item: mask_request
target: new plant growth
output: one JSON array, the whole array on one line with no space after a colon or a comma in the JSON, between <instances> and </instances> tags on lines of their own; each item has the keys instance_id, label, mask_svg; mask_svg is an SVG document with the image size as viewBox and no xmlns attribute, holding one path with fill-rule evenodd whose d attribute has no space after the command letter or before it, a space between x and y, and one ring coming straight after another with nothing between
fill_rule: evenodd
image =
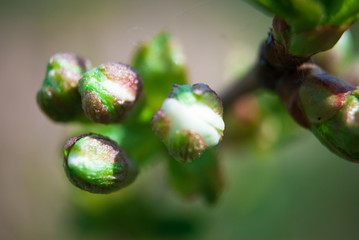
<instances>
[{"instance_id":1,"label":"new plant growth","mask_svg":"<svg viewBox=\"0 0 359 240\"><path fill-rule=\"evenodd\" d=\"M209 202L215 202L222 190L223 182L218 154L215 148L224 137L225 121L229 123L226 130L231 139L236 138L242 142L254 136L261 140L261 146L272 146L281 133L270 138L261 130L264 124L271 125L269 129L278 129L273 122L285 129L286 121L290 115L298 125L309 130L332 152L350 161L359 162L359 91L350 79L345 82L330 74L332 66L340 66L339 61L346 61L345 65L349 66L353 58L346 58L351 42L346 40L337 47L333 47L359 16L359 2L348 0L305 0L301 1L251 0L253 4L259 6L274 15L272 28L259 50L258 61L246 75L242 76L219 97L209 86L203 83L190 84L187 78L185 62L181 50L168 33L159 33L150 41L140 46L136 51L130 65L116 62L105 63L92 69L89 60L71 53L57 54L50 58L44 82L37 96L38 105L48 117L57 122L85 122L83 129L85 133L68 141L64 148L64 169L71 183L84 190L94 193L108 193L121 189L134 181L139 169L151 162L166 159L169 183L177 192L185 197L202 196ZM273 94L253 95L260 88ZM339 69L333 69L333 73L345 76ZM336 55L321 52L331 49ZM225 113L223 121L223 108Z\"/></svg>"}]
</instances>

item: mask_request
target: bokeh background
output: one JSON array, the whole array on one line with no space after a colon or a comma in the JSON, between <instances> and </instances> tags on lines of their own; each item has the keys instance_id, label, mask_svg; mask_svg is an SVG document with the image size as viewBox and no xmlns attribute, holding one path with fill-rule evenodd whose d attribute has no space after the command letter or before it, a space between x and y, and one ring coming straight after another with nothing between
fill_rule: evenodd
<instances>
[{"instance_id":1,"label":"bokeh background","mask_svg":"<svg viewBox=\"0 0 359 240\"><path fill-rule=\"evenodd\" d=\"M296 129L296 137L279 143L271 150L252 147L248 144L233 143L220 147L221 162L226 183L221 197L216 205L208 206L201 199L185 200L169 189L163 164L159 163L143 170L134 184L120 192L104 196L88 194L73 187L67 180L62 168L61 150L65 140L71 136L71 129L64 125L52 123L37 107L35 97L45 75L46 64L50 56L57 52L73 52L89 57L95 66L108 61L130 62L133 52L140 43L149 39L158 32L164 30L170 31L182 46L186 55L191 82L208 82L216 91L221 92L237 74L243 73L255 60L258 47L271 27L271 18L244 2L237 0L150 0L113 1L69 0L0 0L0 205L0 239L238 239L359 239L359 166L341 159L330 153L307 131ZM358 40L358 27L354 25L354 40ZM273 135L282 126L268 130Z\"/></svg>"}]
</instances>

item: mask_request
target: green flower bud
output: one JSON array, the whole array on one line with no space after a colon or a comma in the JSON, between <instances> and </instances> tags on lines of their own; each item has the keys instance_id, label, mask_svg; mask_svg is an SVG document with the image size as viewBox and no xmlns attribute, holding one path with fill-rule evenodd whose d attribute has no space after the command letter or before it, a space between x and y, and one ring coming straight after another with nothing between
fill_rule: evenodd
<instances>
[{"instance_id":1,"label":"green flower bud","mask_svg":"<svg viewBox=\"0 0 359 240\"><path fill-rule=\"evenodd\" d=\"M82 114L80 96L78 92L78 83L82 76L82 74L91 68L91 64L89 60L71 53L59 53L51 57L47 66L47 71L46 76L41 88L37 94L37 103L45 114L54 121L63 122L75 120Z\"/></svg>"},{"instance_id":2,"label":"green flower bud","mask_svg":"<svg viewBox=\"0 0 359 240\"><path fill-rule=\"evenodd\" d=\"M87 117L95 122L102 123L107 123L118 122L122 120L128 111L132 108L142 92L143 83L137 72L129 66L124 64L111 62L104 64L85 73L79 84L79 91L81 95L82 103L82 107Z\"/></svg>"},{"instance_id":3,"label":"green flower bud","mask_svg":"<svg viewBox=\"0 0 359 240\"><path fill-rule=\"evenodd\" d=\"M152 128L168 148L170 154L177 160L181 162L189 162L197 158L208 148L217 145L223 136L224 127L224 123L222 118L223 112L222 102L214 91L209 88L206 84L180 85L172 85L171 92L163 103L161 109L157 111L152 120Z\"/></svg>"},{"instance_id":4,"label":"green flower bud","mask_svg":"<svg viewBox=\"0 0 359 240\"><path fill-rule=\"evenodd\" d=\"M115 142L107 138L97 134L89 133L70 139L66 144L64 148L64 168L67 175L72 184L83 190L93 193L108 193L119 190L133 182L137 174L137 169L134 163L126 157L124 153Z\"/></svg>"}]
</instances>

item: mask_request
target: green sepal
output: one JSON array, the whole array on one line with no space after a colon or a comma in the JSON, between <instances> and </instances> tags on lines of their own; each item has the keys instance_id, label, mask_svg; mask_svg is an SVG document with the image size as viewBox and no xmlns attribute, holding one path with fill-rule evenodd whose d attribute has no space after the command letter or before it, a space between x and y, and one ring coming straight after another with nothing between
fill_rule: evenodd
<instances>
[{"instance_id":1,"label":"green sepal","mask_svg":"<svg viewBox=\"0 0 359 240\"><path fill-rule=\"evenodd\" d=\"M202 154L200 158L193 162L185 164L180 163L171 158L168 159L168 168L169 180L172 186L176 192L186 198L202 197L206 202L210 204L214 204L218 199L223 189L224 181L223 181L220 167L218 159L214 148L206 151Z\"/></svg>"}]
</instances>

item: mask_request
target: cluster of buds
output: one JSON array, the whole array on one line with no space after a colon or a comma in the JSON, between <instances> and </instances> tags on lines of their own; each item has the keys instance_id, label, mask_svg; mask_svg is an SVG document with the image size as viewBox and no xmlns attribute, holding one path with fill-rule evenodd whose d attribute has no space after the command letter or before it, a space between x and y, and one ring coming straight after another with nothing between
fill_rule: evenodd
<instances>
[{"instance_id":1,"label":"cluster of buds","mask_svg":"<svg viewBox=\"0 0 359 240\"><path fill-rule=\"evenodd\" d=\"M37 95L37 100L38 104L45 114L54 121L63 122L78 120L85 114L88 118L94 122L103 123L112 123L121 121L125 117L127 113L134 105L141 95L143 84L141 79L138 74L134 69L127 65L119 63L111 63L103 64L96 68L91 69L91 64L89 60L71 53L66 53L62 54L56 54L50 58L47 68L46 77L40 90Z\"/></svg>"},{"instance_id":2,"label":"cluster of buds","mask_svg":"<svg viewBox=\"0 0 359 240\"><path fill-rule=\"evenodd\" d=\"M222 118L223 112L222 102L214 91L209 88L206 84L180 85L172 85L171 92L163 103L161 107L154 116L152 120L152 128L168 148L170 155L180 162L190 162L198 157L208 148L217 145L222 138L224 129L224 123Z\"/></svg>"},{"instance_id":3,"label":"cluster of buds","mask_svg":"<svg viewBox=\"0 0 359 240\"><path fill-rule=\"evenodd\" d=\"M90 60L67 53L54 55L49 62L45 81L37 96L38 103L43 111L53 120L62 122L80 120L85 116L93 122L106 124L120 122L140 98L143 87L143 82L138 73L130 66L114 62L107 63L91 69ZM162 107L155 115L152 120L152 128L168 148L170 154L181 162L188 162L199 157L208 148L215 146L223 138L224 124L222 117L223 111L222 103L214 91L204 84L197 84L193 85L173 85L171 92L163 103ZM70 139L64 147L64 169L71 183L83 190L94 193L108 193L119 190L132 182L137 174L137 168L133 161L127 158L124 153L116 143L110 139L94 133L89 133ZM176 82L181 83L185 81L183 73L177 69L169 71L178 73ZM146 78L147 83L152 79ZM161 88L156 84L157 90ZM162 97L162 93L156 97ZM167 36L163 35L166 41Z\"/></svg>"},{"instance_id":4,"label":"cluster of buds","mask_svg":"<svg viewBox=\"0 0 359 240\"><path fill-rule=\"evenodd\" d=\"M359 161L359 151L358 147L359 141L359 90L350 85L339 80L328 74L316 65L312 64L303 64L296 69L293 73L282 78L278 84L278 92L292 117L302 126L311 130L316 137L333 152L346 159L357 162Z\"/></svg>"},{"instance_id":5,"label":"cluster of buds","mask_svg":"<svg viewBox=\"0 0 359 240\"><path fill-rule=\"evenodd\" d=\"M83 74L91 68L91 64L89 60L71 53L59 53L51 57L47 66L46 76L41 88L37 94L37 103L45 114L54 121L61 122L73 121L79 118L82 114L80 96L78 92L78 84Z\"/></svg>"},{"instance_id":6,"label":"cluster of buds","mask_svg":"<svg viewBox=\"0 0 359 240\"><path fill-rule=\"evenodd\" d=\"M111 63L103 64L96 68L91 69L90 61L71 53L53 55L48 62L46 77L40 90L37 95L37 101L43 112L53 120L59 122L65 122L86 119L85 115L94 122L105 123L117 122L122 120L138 99L142 91L142 81L137 73L129 66L119 63ZM85 134L67 141L64 151L65 157L64 166L67 176L74 185L84 190L95 193L107 193L115 191L126 186L135 179L137 172L135 164L125 156L123 152L115 142L98 134Z\"/></svg>"},{"instance_id":7,"label":"cluster of buds","mask_svg":"<svg viewBox=\"0 0 359 240\"><path fill-rule=\"evenodd\" d=\"M135 165L131 160L127 158L125 154L114 141L97 134L89 133L70 139L66 144L64 148L64 169L70 181L76 186L86 191L93 193L108 193L119 190L133 182L137 175L137 169Z\"/></svg>"}]
</instances>

